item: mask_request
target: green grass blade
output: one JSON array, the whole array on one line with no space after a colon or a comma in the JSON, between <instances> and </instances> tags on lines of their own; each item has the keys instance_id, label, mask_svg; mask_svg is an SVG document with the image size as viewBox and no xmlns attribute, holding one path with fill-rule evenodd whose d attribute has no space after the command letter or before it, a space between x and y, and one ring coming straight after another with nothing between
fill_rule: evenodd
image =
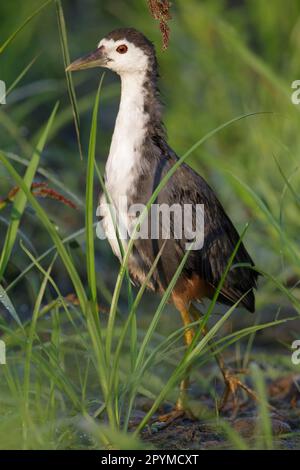
<instances>
[{"instance_id":1,"label":"green grass blade","mask_svg":"<svg viewBox=\"0 0 300 470\"><path fill-rule=\"evenodd\" d=\"M58 304L63 307L69 321L80 338L83 344L85 344L84 338L81 329L81 323L78 327L68 309L67 304L65 299L61 293L55 282L50 274L48 275L41 265L40 265L38 261L29 251L24 245L21 240L20 244L22 249L33 263L36 268L42 273L44 277L48 276L48 281L52 286L57 295L57 299L53 300L53 306ZM46 314L49 308L47 308L40 311L39 314L41 316ZM51 312L52 308L52 304L50 304L49 309ZM54 260L57 256L55 253ZM25 326L26 328L26 321Z\"/></svg>"},{"instance_id":2,"label":"green grass blade","mask_svg":"<svg viewBox=\"0 0 300 470\"><path fill-rule=\"evenodd\" d=\"M239 193L244 199L245 195L249 196L262 213L266 218L269 223L269 226L274 228L280 237L283 242L283 247L289 256L294 262L296 260L298 265L300 265L300 253L298 247L293 243L292 239L288 237L286 233L282 228L265 203L255 192L252 188L236 176L229 172L228 173L230 176L233 183L239 192Z\"/></svg>"},{"instance_id":3,"label":"green grass blade","mask_svg":"<svg viewBox=\"0 0 300 470\"><path fill-rule=\"evenodd\" d=\"M17 143L21 150L21 151L27 158L31 159L34 150L32 146L28 140L24 138L18 126L15 122L10 116L10 114L6 112L0 106L0 123L7 133L7 134L11 136L14 142Z\"/></svg>"},{"instance_id":4,"label":"green grass blade","mask_svg":"<svg viewBox=\"0 0 300 470\"><path fill-rule=\"evenodd\" d=\"M286 187L287 187L294 198L295 201L298 207L299 209L300 207L300 198L299 196L294 189L289 180L285 174L284 171L275 156L273 156L278 169L282 177L285 182ZM293 173L294 176L295 172L295 170Z\"/></svg>"},{"instance_id":5,"label":"green grass blade","mask_svg":"<svg viewBox=\"0 0 300 470\"><path fill-rule=\"evenodd\" d=\"M196 345L203 328L206 324L211 314L230 268L232 265L234 258L241 243L248 226L246 226L228 261L226 268L223 273L207 312L204 316L191 344L187 349L183 358L180 362L174 373L170 377L166 387L161 393L158 398L154 403L151 409L143 421L143 425L147 422L146 417L150 418L151 415L157 408L170 389L176 384L180 375L195 359L199 353L208 344L242 299L247 293L238 300L209 331ZM142 367L142 362L136 362ZM147 332L146 337L151 327L151 325ZM146 339L149 343L149 338ZM142 351L142 346L139 350ZM143 356L146 353L142 352ZM179 271L178 276L181 275ZM142 355L140 359L143 359Z\"/></svg>"},{"instance_id":6,"label":"green grass blade","mask_svg":"<svg viewBox=\"0 0 300 470\"><path fill-rule=\"evenodd\" d=\"M145 356L147 347L149 343L153 333L156 328L162 312L169 298L184 267L188 257L190 253L190 250L187 250L182 259L174 275L165 292L153 317L150 325L147 331L139 350L136 367L138 369L141 365Z\"/></svg>"},{"instance_id":7,"label":"green grass blade","mask_svg":"<svg viewBox=\"0 0 300 470\"><path fill-rule=\"evenodd\" d=\"M209 331L192 351L188 348L185 353L183 357L175 369L158 395L150 409L140 423L136 429L133 434L136 435L140 432L157 409L170 391L180 380L183 376L186 370L195 360L195 359L200 352L208 343L214 336L218 330L222 327L225 322L230 316L237 306L240 300L232 306Z\"/></svg>"},{"instance_id":8,"label":"green grass blade","mask_svg":"<svg viewBox=\"0 0 300 470\"><path fill-rule=\"evenodd\" d=\"M136 385L142 373L144 360L147 350L147 348L159 321L164 308L173 290L190 253L190 249L188 249L182 259L176 271L163 296L155 313L147 330L141 345L140 345L138 354L136 362L136 367L132 374L131 381L136 384L131 388L131 395L129 399L129 404L127 410L125 421L125 427L128 424L134 400L136 392Z\"/></svg>"},{"instance_id":9,"label":"green grass blade","mask_svg":"<svg viewBox=\"0 0 300 470\"><path fill-rule=\"evenodd\" d=\"M5 270L13 248L16 238L21 218L25 208L27 200L26 196L23 191L19 191L14 202L11 214L11 221L7 232L2 251L0 261L0 281ZM54 120L58 106L58 102L54 108L46 125L42 133L29 165L24 175L23 181L26 187L30 189L39 164L41 152L43 151L47 138L49 130Z\"/></svg>"},{"instance_id":10,"label":"green grass blade","mask_svg":"<svg viewBox=\"0 0 300 470\"><path fill-rule=\"evenodd\" d=\"M255 385L256 391L259 398L258 406L259 412L259 420L260 430L262 434L263 446L266 450L272 450L273 446L272 426L267 398L266 386L263 377L262 372L256 364L251 364L251 367L250 367Z\"/></svg>"},{"instance_id":11,"label":"green grass blade","mask_svg":"<svg viewBox=\"0 0 300 470\"><path fill-rule=\"evenodd\" d=\"M6 92L6 97L8 97L8 96L11 92L17 85L22 79L30 69L36 61L38 57L39 56L37 56L33 58L28 64L21 72L11 85L9 87ZM1 96L0 98L0 103L1 101Z\"/></svg>"},{"instance_id":12,"label":"green grass blade","mask_svg":"<svg viewBox=\"0 0 300 470\"><path fill-rule=\"evenodd\" d=\"M85 210L86 238L86 257L88 281L92 300L96 305L97 301L97 289L95 265L94 236L94 206L93 202L94 192L94 178L95 156L96 147L97 129L98 112L100 96L104 75L103 73L100 81L93 110L92 121L89 144L87 169L86 184L86 206Z\"/></svg>"},{"instance_id":13,"label":"green grass blade","mask_svg":"<svg viewBox=\"0 0 300 470\"><path fill-rule=\"evenodd\" d=\"M52 239L74 286L83 314L86 310L87 300L84 288L78 273L74 264L57 232L56 228L50 220L46 213L34 196L32 194L30 190L25 183L23 179L16 171L4 155L0 151L0 160L5 167L14 179L16 183L22 190L25 194L28 200L36 212L38 217L44 226L49 235Z\"/></svg>"},{"instance_id":14,"label":"green grass blade","mask_svg":"<svg viewBox=\"0 0 300 470\"><path fill-rule=\"evenodd\" d=\"M11 301L4 288L0 285L0 301L4 307L8 310L9 313L12 317L23 330L23 326L21 321Z\"/></svg>"},{"instance_id":15,"label":"green grass blade","mask_svg":"<svg viewBox=\"0 0 300 470\"><path fill-rule=\"evenodd\" d=\"M79 151L81 160L83 158L82 147L81 143L80 132L80 121L77 102L76 95L71 72L67 72L66 69L70 62L70 58L68 46L66 26L64 16L62 5L60 0L55 0L60 39L62 51L68 90L69 96L71 103L74 120L75 129L77 138Z\"/></svg>"},{"instance_id":16,"label":"green grass blade","mask_svg":"<svg viewBox=\"0 0 300 470\"><path fill-rule=\"evenodd\" d=\"M36 333L36 327L37 323L38 315L45 292L46 287L48 283L48 279L54 263L55 257L49 267L41 285L35 304L31 322L30 327L26 349L26 355L24 367L24 382L23 386L24 398L24 404L25 408L24 411L23 432L23 436L25 448L27 447L28 433L29 409L30 374L31 366L31 359L33 344Z\"/></svg>"},{"instance_id":17,"label":"green grass blade","mask_svg":"<svg viewBox=\"0 0 300 470\"><path fill-rule=\"evenodd\" d=\"M38 8L28 17L26 19L6 40L0 47L0 55L7 47L23 29L30 21L42 11L45 7L51 3L52 3L52 0L48 0Z\"/></svg>"},{"instance_id":18,"label":"green grass blade","mask_svg":"<svg viewBox=\"0 0 300 470\"><path fill-rule=\"evenodd\" d=\"M240 433L235 430L228 422L223 419L219 421L219 424L220 428L225 432L228 438L234 446L234 450L249 450L249 447L247 443L240 434Z\"/></svg>"},{"instance_id":19,"label":"green grass blade","mask_svg":"<svg viewBox=\"0 0 300 470\"><path fill-rule=\"evenodd\" d=\"M134 229L127 247L120 269L113 295L108 323L106 347L106 354L109 358L111 349L111 343L113 335L113 330L119 297L120 296L121 288L126 271L130 254L134 244L135 237L152 204L156 199L162 189L176 171L195 150L219 132L234 123L251 116L269 113L262 113L247 113L232 119L226 122L209 132L195 143L172 167L162 179L150 198L137 223Z\"/></svg>"},{"instance_id":20,"label":"green grass blade","mask_svg":"<svg viewBox=\"0 0 300 470\"><path fill-rule=\"evenodd\" d=\"M68 188L66 187L65 182L60 181L59 179L46 169L39 167L36 173L42 176L61 190L69 197L74 201L77 206L81 209L85 207L83 200L76 194ZM0 149L10 160L17 162L27 167L29 166L30 162L28 159L20 157L20 156L10 152L5 152L4 150Z\"/></svg>"}]
</instances>

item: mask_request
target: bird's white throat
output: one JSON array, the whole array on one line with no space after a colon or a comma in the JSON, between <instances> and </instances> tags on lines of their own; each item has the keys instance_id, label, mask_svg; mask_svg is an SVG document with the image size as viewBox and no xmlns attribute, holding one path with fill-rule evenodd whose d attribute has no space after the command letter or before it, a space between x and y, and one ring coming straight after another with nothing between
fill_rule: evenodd
<instances>
[{"instance_id":1,"label":"bird's white throat","mask_svg":"<svg viewBox=\"0 0 300 470\"><path fill-rule=\"evenodd\" d=\"M109 156L106 165L106 186L110 199L118 213L118 217L122 224L128 231L134 222L128 215L128 208L126 202L126 198L135 186L135 179L139 177L140 165L140 159L143 141L144 141L148 117L144 110L145 96L145 90L143 86L145 82L145 72L135 73L129 73L121 76L121 99L110 148ZM114 224L110 213L106 208L99 211L104 218L103 225L107 237L115 254L120 257L120 253L115 234ZM101 203L105 200L104 194Z\"/></svg>"},{"instance_id":2,"label":"bird's white throat","mask_svg":"<svg viewBox=\"0 0 300 470\"><path fill-rule=\"evenodd\" d=\"M145 73L130 73L121 75L121 99L112 139L109 155L106 166L106 176L107 188L112 198L118 195L126 196L132 184L133 180L139 168L139 162L142 145L145 137L146 127L148 117L144 110L145 94L145 90L143 86L145 81Z\"/></svg>"}]
</instances>

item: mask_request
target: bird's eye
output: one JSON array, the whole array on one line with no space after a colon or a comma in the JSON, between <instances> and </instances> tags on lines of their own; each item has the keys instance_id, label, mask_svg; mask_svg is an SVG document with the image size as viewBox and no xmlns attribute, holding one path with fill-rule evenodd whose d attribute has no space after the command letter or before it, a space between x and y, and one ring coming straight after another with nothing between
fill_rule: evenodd
<instances>
[{"instance_id":1,"label":"bird's eye","mask_svg":"<svg viewBox=\"0 0 300 470\"><path fill-rule=\"evenodd\" d=\"M118 53L123 54L127 52L128 48L125 44L118 46L116 50Z\"/></svg>"}]
</instances>

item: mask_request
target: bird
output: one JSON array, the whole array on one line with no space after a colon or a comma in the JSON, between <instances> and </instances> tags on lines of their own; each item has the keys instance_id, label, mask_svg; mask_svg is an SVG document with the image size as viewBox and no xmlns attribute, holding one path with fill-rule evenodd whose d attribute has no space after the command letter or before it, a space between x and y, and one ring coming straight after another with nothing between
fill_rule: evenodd
<instances>
[{"instance_id":1,"label":"bird","mask_svg":"<svg viewBox=\"0 0 300 470\"><path fill-rule=\"evenodd\" d=\"M101 39L96 50L72 62L67 68L68 72L98 67L106 68L118 74L121 80L121 97L105 171L105 188L118 216L118 220L129 236L136 219L128 208L137 205L146 205L158 185L177 162L179 158L168 143L162 116L163 109L159 87L159 71L155 48L152 42L142 33L133 28L120 28L114 30ZM254 268L254 263L242 242L238 233L214 191L204 179L184 162L179 166L160 191L155 201L158 205L177 206L181 207L202 205L204 209L203 245L200 249L191 249L181 272L171 292L170 301L180 313L185 328L184 335L186 346L190 346L195 334L195 328L188 326L202 315L196 306L206 298L212 299L234 251L238 247L231 267L218 295L218 302L230 306L238 303L248 311L254 312L258 273ZM136 238L128 263L128 269L132 280L136 285L143 284L159 253L159 259L147 287L162 296L168 287L186 252L187 236L175 237L173 230L169 238L162 236L162 222L156 220L160 225L160 232L157 238ZM115 233L116 229L111 213L105 206L107 194L100 196L100 220L115 255L122 259L121 249ZM180 384L180 393L174 409L169 413L161 416L161 421L170 422L188 411L187 396L190 382L188 372ZM223 359L217 358L226 384L223 397L223 407L230 393L234 394L240 386L253 398L255 394L232 372L225 367ZM122 242L126 248L128 241L125 236Z\"/></svg>"}]
</instances>

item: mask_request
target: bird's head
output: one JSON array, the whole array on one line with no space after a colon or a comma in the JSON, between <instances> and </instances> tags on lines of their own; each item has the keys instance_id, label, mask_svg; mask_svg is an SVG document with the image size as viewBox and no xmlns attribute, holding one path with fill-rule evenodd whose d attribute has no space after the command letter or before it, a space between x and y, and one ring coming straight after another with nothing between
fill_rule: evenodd
<instances>
[{"instance_id":1,"label":"bird's head","mask_svg":"<svg viewBox=\"0 0 300 470\"><path fill-rule=\"evenodd\" d=\"M97 67L105 67L119 74L138 73L145 71L152 65L156 64L155 52L153 44L140 32L132 28L121 28L111 32L100 41L96 50L76 60L68 66L67 71L73 71Z\"/></svg>"}]
</instances>

